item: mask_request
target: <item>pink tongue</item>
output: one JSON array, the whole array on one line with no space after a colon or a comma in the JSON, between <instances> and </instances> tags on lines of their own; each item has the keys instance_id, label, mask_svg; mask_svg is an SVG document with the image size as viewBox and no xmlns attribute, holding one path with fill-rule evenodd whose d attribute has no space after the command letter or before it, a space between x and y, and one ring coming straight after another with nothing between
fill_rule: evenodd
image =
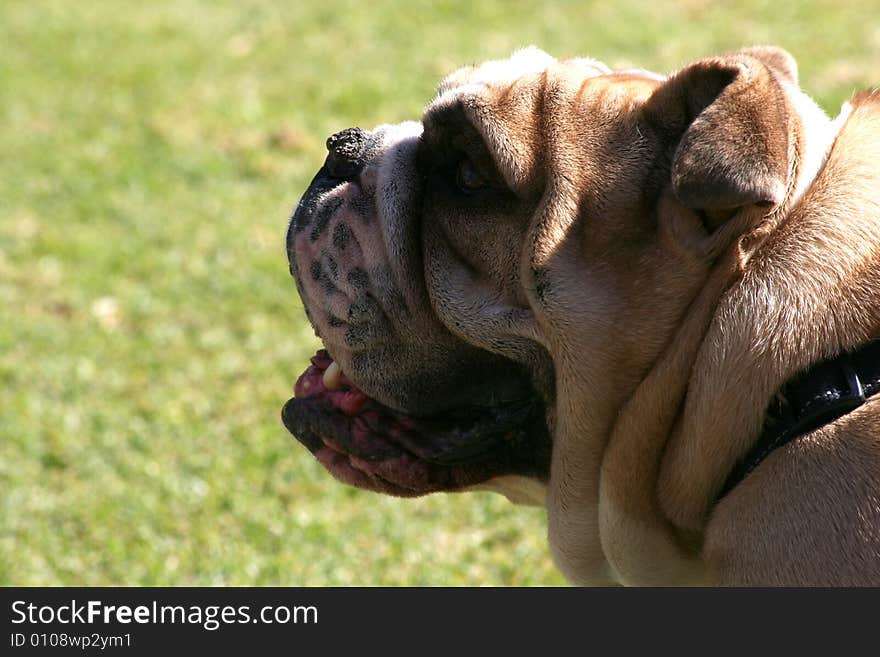
<instances>
[{"instance_id":1,"label":"pink tongue","mask_svg":"<svg viewBox=\"0 0 880 657\"><path fill-rule=\"evenodd\" d=\"M320 395L327 399L339 410L349 417L353 417L359 414L364 404L369 398L352 384L343 373L341 380L341 387L334 390L328 390L323 383L323 373L333 361L326 350L320 350L311 359L312 365L300 376L295 385L294 392L296 398L301 399L316 395Z\"/></svg>"}]
</instances>

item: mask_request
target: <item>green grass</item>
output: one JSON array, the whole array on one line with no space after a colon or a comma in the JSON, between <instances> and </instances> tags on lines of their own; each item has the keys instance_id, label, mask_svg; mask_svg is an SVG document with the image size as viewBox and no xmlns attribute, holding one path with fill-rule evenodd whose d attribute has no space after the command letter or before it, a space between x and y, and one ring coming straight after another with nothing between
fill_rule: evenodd
<instances>
[{"instance_id":1,"label":"green grass","mask_svg":"<svg viewBox=\"0 0 880 657\"><path fill-rule=\"evenodd\" d=\"M880 40L876 2L641 2L407 2L69 2L11 1L0 3L0 571L0 584L35 585L522 585L563 583L548 557L544 514L485 493L402 501L353 490L335 483L282 429L278 414L315 343L288 275L283 245L287 216L321 159L326 134L344 127L416 118L440 77L461 64L504 55L533 42L557 55L589 54L614 65L639 65L666 72L702 55L751 43L780 43L797 55L804 85L831 113L857 87L879 82Z\"/></svg>"}]
</instances>

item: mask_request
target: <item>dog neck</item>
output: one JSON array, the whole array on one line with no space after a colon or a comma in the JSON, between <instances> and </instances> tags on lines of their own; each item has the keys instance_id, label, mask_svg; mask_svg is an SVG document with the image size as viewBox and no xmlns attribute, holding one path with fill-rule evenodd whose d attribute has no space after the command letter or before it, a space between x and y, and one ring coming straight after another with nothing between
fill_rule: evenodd
<instances>
[{"instance_id":1,"label":"dog neck","mask_svg":"<svg viewBox=\"0 0 880 657\"><path fill-rule=\"evenodd\" d=\"M880 206L880 152L875 140L880 128L880 94L859 96L835 123L808 115L821 128L815 136L799 140L798 175L785 211L747 260L721 259L689 313L670 352L663 355L622 412L603 459L600 501L600 526L603 550L621 582L636 584L688 584L702 577L698 548L713 501L732 467L758 438L767 404L781 384L808 364L876 336L880 330L880 307L858 318L852 314L880 296L876 279L880 241L875 209ZM666 407L669 416L651 426L644 417L643 408ZM865 233L864 248L854 253L843 232L855 230ZM853 276L873 290L842 294L840 285ZM807 330L816 338L811 344L802 337ZM653 467L644 453L658 457ZM843 228L838 222L845 218L850 224ZM733 271L743 267L739 278Z\"/></svg>"},{"instance_id":2,"label":"dog neck","mask_svg":"<svg viewBox=\"0 0 880 657\"><path fill-rule=\"evenodd\" d=\"M813 364L870 341L880 333L880 285L876 273L880 267L880 226L876 215L880 204L880 93L858 95L837 125L840 129L824 164L791 212L755 252L738 282L721 299L693 371L678 431L669 439L658 487L664 513L676 526L703 532L713 502L730 471L760 437L767 406L781 385Z\"/></svg>"},{"instance_id":3,"label":"dog neck","mask_svg":"<svg viewBox=\"0 0 880 657\"><path fill-rule=\"evenodd\" d=\"M833 422L864 405L870 397L880 392L880 340L875 340L853 352L847 352L812 367L785 383L770 404L764 422L764 430L745 458L731 472L718 496L719 502L738 485L774 451L796 439Z\"/></svg>"}]
</instances>

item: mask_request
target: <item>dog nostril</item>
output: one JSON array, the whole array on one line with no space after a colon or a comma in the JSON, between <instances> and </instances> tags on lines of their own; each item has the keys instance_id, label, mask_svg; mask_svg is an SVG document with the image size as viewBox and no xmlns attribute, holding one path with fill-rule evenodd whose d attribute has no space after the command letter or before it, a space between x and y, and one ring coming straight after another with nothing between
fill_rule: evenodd
<instances>
[{"instance_id":1,"label":"dog nostril","mask_svg":"<svg viewBox=\"0 0 880 657\"><path fill-rule=\"evenodd\" d=\"M367 140L367 132L360 128L355 127L340 131L330 136L327 140L326 144L327 148L330 153L336 153L348 159L355 159L360 155Z\"/></svg>"},{"instance_id":2,"label":"dog nostril","mask_svg":"<svg viewBox=\"0 0 880 657\"><path fill-rule=\"evenodd\" d=\"M359 128L350 128L331 135L326 142L328 154L325 164L325 168L328 174L334 178L351 179L364 167L364 152L368 137L367 132Z\"/></svg>"}]
</instances>

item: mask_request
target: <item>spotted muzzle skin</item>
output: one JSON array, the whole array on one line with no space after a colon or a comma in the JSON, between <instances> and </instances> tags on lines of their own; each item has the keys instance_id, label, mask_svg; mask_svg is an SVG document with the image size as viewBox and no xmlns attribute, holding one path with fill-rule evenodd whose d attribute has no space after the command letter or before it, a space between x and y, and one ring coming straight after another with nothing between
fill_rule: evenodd
<instances>
[{"instance_id":1,"label":"spotted muzzle skin","mask_svg":"<svg viewBox=\"0 0 880 657\"><path fill-rule=\"evenodd\" d=\"M327 142L328 156L293 213L286 238L290 270L312 325L325 346L297 383L297 396L286 404L282 415L285 426L341 481L363 488L396 495L409 496L473 486L497 475L518 474L543 478L549 470L550 439L544 418L544 409L520 365L469 344L452 334L435 314L425 283L421 236L421 184L414 164L421 128L420 124L405 124L366 131L355 127L332 135ZM327 390L320 377L333 359L340 365L347 383L339 390Z\"/></svg>"},{"instance_id":2,"label":"spotted muzzle skin","mask_svg":"<svg viewBox=\"0 0 880 657\"><path fill-rule=\"evenodd\" d=\"M519 367L501 357L472 346L452 334L434 313L425 284L421 239L421 183L414 163L421 127L418 123L383 126L370 132L355 128L336 133L328 139L328 155L293 214L287 234L287 250L291 271L309 319L333 359L366 395L396 410L416 415L429 415L465 405L488 405L524 396L528 384Z\"/></svg>"}]
</instances>

